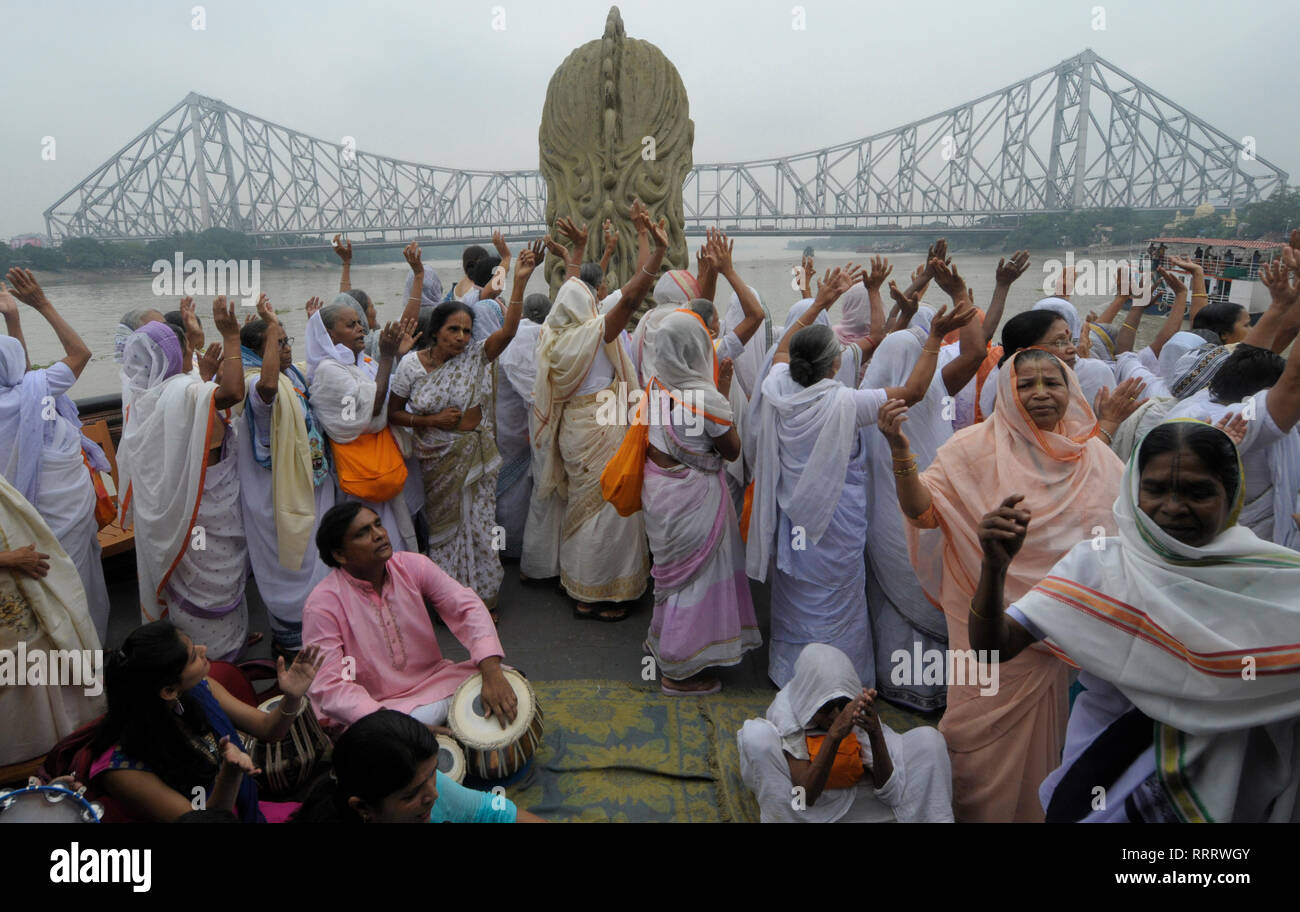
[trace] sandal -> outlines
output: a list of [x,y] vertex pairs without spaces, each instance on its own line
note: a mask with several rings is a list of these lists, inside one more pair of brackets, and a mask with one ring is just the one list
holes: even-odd
[[674,697],[694,697],[711,695],[719,693],[722,689],[722,681],[716,678],[712,679],[712,684],[698,689],[670,688],[667,684],[668,678],[661,678],[661,691],[664,695]]
[[[582,611],[579,606],[580,603],[575,603],[573,610],[574,617],[579,619],[594,620],[610,623],[616,623],[627,619],[631,614],[631,609],[615,607],[600,609],[589,605],[587,611]],[[614,616],[609,616],[603,612],[620,611],[622,612]]]

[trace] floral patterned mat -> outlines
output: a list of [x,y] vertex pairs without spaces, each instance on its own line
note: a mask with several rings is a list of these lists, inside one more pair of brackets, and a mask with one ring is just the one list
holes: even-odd
[[[762,716],[773,697],[773,691],[735,691],[702,698],[672,698],[661,695],[656,684],[638,686],[616,681],[577,680],[532,683],[544,714],[544,741],[528,778],[506,792],[517,804],[551,820],[577,822],[758,822],[758,809],[740,777],[736,733],[746,719]],[[885,706],[881,717],[899,732],[927,723],[923,717]]]

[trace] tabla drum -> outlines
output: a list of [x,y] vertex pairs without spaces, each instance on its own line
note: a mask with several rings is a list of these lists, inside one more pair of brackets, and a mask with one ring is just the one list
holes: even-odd
[[449,714],[449,726],[456,738],[465,749],[468,769],[471,774],[483,779],[507,779],[522,770],[541,745],[543,734],[543,715],[531,686],[523,675],[511,668],[502,672],[517,696],[517,714],[514,722],[503,729],[496,717],[488,717],[481,700],[483,677],[481,673],[476,673],[462,682],[453,696]]
[[437,765],[438,770],[459,784],[463,783],[467,770],[466,753],[454,739],[440,733],[436,737],[439,749]]
[[75,793],[59,785],[43,785],[36,779],[30,779],[27,788],[0,790],[0,824],[9,823],[100,823],[103,816],[104,810],[103,806],[84,797],[84,788]]

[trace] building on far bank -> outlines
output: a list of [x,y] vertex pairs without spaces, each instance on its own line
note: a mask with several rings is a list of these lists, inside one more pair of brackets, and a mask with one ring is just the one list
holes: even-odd
[[14,249],[31,246],[44,248],[50,246],[49,240],[44,235],[38,234],[23,234],[12,237],[9,242],[9,246]]

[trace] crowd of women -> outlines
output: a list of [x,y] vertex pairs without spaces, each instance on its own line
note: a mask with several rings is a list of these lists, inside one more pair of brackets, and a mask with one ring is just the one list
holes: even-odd
[[[1212,303],[1198,262],[1166,257],[1158,280],[1175,295],[1150,345],[1133,350],[1151,292],[1133,298],[1124,279],[1102,312],[1082,317],[1063,275],[1058,292],[1004,322],[1007,296],[1031,264],[1025,251],[1002,260],[987,307],[981,307],[939,240],[903,289],[882,257],[826,271],[815,285],[811,259],[799,270],[802,297],[779,329],[733,262],[734,242],[710,230],[697,256],[697,270],[665,269],[667,230],[638,201],[630,209],[638,259],[618,290],[604,287],[618,233],[605,223],[603,261],[590,263],[588,227],[564,219],[516,258],[501,237],[463,253],[464,276],[446,293],[414,243],[400,319],[381,326],[369,294],[350,285],[351,245],[336,237],[342,284],[334,300],[307,302],[306,363],[264,296],[242,326],[223,297],[212,302],[212,345],[191,298],[176,313],[137,310],[123,316],[115,354],[120,362],[125,421],[117,450],[121,517],[134,533],[142,625],[107,655],[106,715],[96,726],[86,775],[136,819],[176,820],[191,812],[190,789],[207,789],[209,808],[245,820],[537,819],[460,788],[436,770],[433,732],[443,730],[456,686],[477,671],[484,705],[503,725],[517,716],[497,629],[517,607],[499,604],[504,556],[532,583],[557,579],[579,619],[620,622],[653,583],[653,613],[644,639],[668,698],[718,693],[716,669],[735,665],[763,642],[750,583],[770,583],[769,678],[779,690],[764,718],[748,720],[736,737],[743,776],[765,821],[1300,820],[1300,358],[1282,358],[1300,329],[1300,231],[1263,266],[1268,312],[1252,326],[1242,310]],[[9,336],[0,338],[0,647],[97,648],[106,638],[109,603],[96,538],[107,497],[91,482],[110,467],[66,395],[91,354],[27,271],[12,270],[0,301]],[[259,799],[239,731],[268,741],[283,737],[310,700],[335,737],[334,775],[289,809]],[[6,763],[44,752],[105,709],[103,699],[5,689]],[[235,698],[210,675],[209,657],[231,661],[250,639],[246,590],[250,573],[268,610],[283,700],[265,714]],[[49,321],[68,357],[46,369],[30,369],[19,321],[18,299]],[[879,700],[943,718],[897,734],[879,719]],[[557,294],[524,296],[530,276],[549,252],[565,267]],[[432,619],[438,617],[471,653],[460,664],[442,657]],[[997,666],[996,683],[956,672],[970,661]],[[725,310],[714,303],[720,277],[734,290]]]

